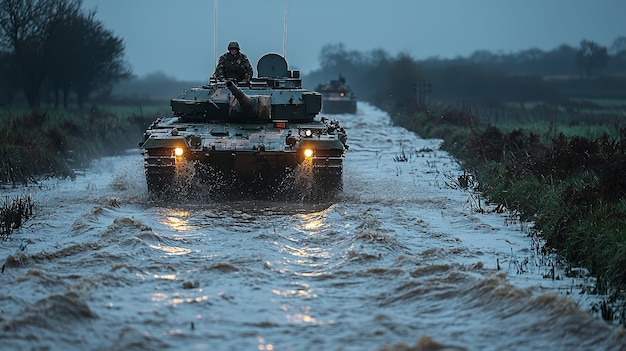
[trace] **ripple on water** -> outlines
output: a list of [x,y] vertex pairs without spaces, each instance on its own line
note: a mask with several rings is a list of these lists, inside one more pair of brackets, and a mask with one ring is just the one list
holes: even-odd
[[[458,166],[444,152],[416,152],[424,148],[437,149],[440,141],[424,140],[391,125],[386,114],[363,105],[369,113],[347,120],[352,146],[344,162],[344,191],[332,204],[279,201],[188,201],[155,203],[147,197],[141,154],[101,162],[89,174],[47,190],[45,204],[50,216],[30,225],[16,236],[17,240],[0,246],[6,269],[0,276],[0,325],[5,326],[0,338],[1,349],[77,349],[292,350],[316,349],[345,350],[511,350],[529,349],[622,351],[626,340],[623,332],[585,314],[567,297],[544,293],[541,278],[513,287],[527,276],[506,277],[495,265],[514,255],[523,259],[526,234],[498,224],[503,219],[472,212],[465,195],[445,188],[443,173],[458,172]],[[407,152],[408,162],[393,161],[402,147]],[[505,240],[524,237],[514,244],[503,244]]]
[[109,345],[106,349],[119,351],[134,350],[160,350],[171,349],[172,346],[163,340],[161,336],[156,337],[137,330],[131,327],[124,327],[117,336],[116,340]]
[[25,327],[33,328],[31,327],[43,328],[60,332],[65,332],[73,325],[87,322],[98,317],[80,297],[74,293],[70,292],[62,295],[52,295],[36,302],[31,305],[27,305],[23,312],[18,315],[13,319],[7,322],[4,326],[5,331],[11,330],[15,331]]
[[[623,332],[611,334],[612,327],[604,322],[594,318],[580,309],[571,299],[533,288],[521,289],[512,285],[508,282],[504,273],[495,273],[478,280],[473,284],[467,285],[461,296],[464,301],[464,310],[472,313],[476,313],[483,316],[478,333],[487,333],[490,327],[502,334],[502,346],[512,350],[524,345],[532,349],[535,342],[538,346],[544,344],[547,340],[551,344],[558,344],[562,350],[579,349],[600,350],[611,350],[621,340],[626,341],[626,336]],[[511,330],[507,325],[515,325],[515,329]]]

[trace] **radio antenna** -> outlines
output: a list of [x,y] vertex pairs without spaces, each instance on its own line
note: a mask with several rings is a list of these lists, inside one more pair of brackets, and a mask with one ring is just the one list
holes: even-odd
[[285,59],[286,61],[286,48],[287,30],[287,22],[288,6],[288,2],[289,1],[285,0],[284,20],[283,40],[283,56]]
[[[214,0],[214,37],[213,48],[214,54],[213,52],[214,60],[214,70],[217,65],[217,27],[218,29],[217,22],[217,18],[218,0]],[[209,76],[212,74],[211,72]]]

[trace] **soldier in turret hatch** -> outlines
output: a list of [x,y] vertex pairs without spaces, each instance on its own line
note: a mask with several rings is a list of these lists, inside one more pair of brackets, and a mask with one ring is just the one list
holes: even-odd
[[253,69],[246,55],[240,51],[240,47],[238,42],[234,41],[229,43],[228,48],[228,52],[224,53],[220,58],[214,74],[215,78],[219,80],[234,80],[238,82],[248,82],[252,79]]

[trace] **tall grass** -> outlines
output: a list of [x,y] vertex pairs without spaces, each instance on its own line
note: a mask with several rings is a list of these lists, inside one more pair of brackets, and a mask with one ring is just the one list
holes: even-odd
[[474,107],[472,112],[482,123],[494,125],[506,133],[516,129],[522,129],[526,131],[533,132],[542,137],[542,142],[547,143],[560,134],[567,136],[581,136],[589,138],[596,138],[605,135],[615,138],[619,137],[619,130],[626,125],[626,105],[615,105],[623,102],[612,100],[604,100],[600,103],[591,103],[592,107],[582,108],[577,105],[551,105],[543,103],[507,104]]
[[7,240],[9,236],[14,230],[19,228],[24,222],[33,216],[33,201],[29,195],[24,195],[11,198],[7,196],[0,207],[0,240]]
[[[42,112],[16,108],[0,110],[0,187],[7,184],[27,184],[43,177],[74,177],[76,169],[85,166],[94,158],[119,153],[137,146],[145,129],[155,118],[157,113],[167,114],[162,105],[145,108],[134,106],[110,106],[103,108],[92,107],[87,109],[64,109]],[[13,231],[18,228],[33,215],[33,202],[30,196],[20,196],[13,198],[6,197],[0,209],[0,239],[6,240]]]
[[[626,196],[626,122],[619,114],[609,115],[604,112],[568,111],[558,106],[537,106],[533,107],[510,105],[508,107],[488,108],[444,108],[411,114],[390,112],[395,122],[425,137],[435,137],[444,139],[442,147],[460,160],[466,170],[474,174],[480,185],[479,189],[491,202],[499,204],[519,215],[520,219],[534,222],[534,230],[544,239],[546,251],[558,250],[572,265],[586,267],[597,279],[597,291],[610,296],[602,307],[603,317],[626,323]],[[583,124],[575,124],[583,118],[587,118]]]
[[39,177],[74,177],[74,169],[86,166],[93,158],[115,154],[137,146],[143,132],[155,116],[148,116],[122,113],[117,114],[93,107],[88,109],[55,110],[46,112],[11,110],[0,110],[0,183],[23,184],[34,181]]

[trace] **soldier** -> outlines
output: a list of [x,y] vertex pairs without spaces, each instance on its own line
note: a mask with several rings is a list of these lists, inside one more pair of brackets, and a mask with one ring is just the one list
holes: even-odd
[[252,67],[247,57],[244,53],[240,52],[240,48],[238,42],[234,41],[229,43],[227,52],[220,57],[214,75],[218,80],[231,79],[241,82],[248,82],[251,80],[253,73]]

